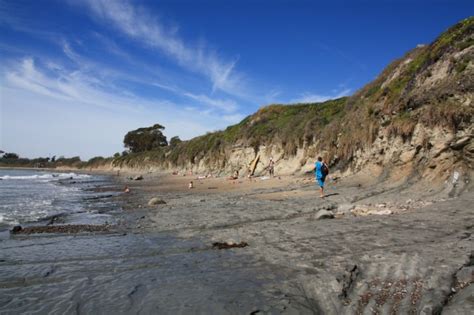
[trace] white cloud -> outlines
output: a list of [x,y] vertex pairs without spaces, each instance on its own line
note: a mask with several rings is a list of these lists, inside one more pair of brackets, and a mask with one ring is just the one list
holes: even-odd
[[[20,153],[23,156],[46,156],[50,154],[79,155],[86,159],[96,155],[109,155],[122,150],[123,135],[129,130],[158,123],[166,126],[165,134],[169,137],[177,135],[184,140],[212,130],[221,129],[240,118],[240,114],[224,109],[235,105],[224,100],[214,100],[202,95],[191,94],[187,97],[194,98],[198,101],[212,103],[210,109],[205,110],[199,109],[190,112],[182,109],[190,104],[177,104],[165,99],[146,99],[136,96],[132,92],[110,88],[98,78],[90,77],[79,71],[68,70],[54,62],[45,62],[46,68],[37,65],[32,58],[27,58],[17,63],[13,63],[3,74],[2,93],[2,127],[0,141],[4,150]],[[218,114],[214,107],[221,109],[225,114]]]
[[233,112],[237,109],[237,105],[235,101],[226,99],[217,99],[211,98],[205,95],[201,94],[198,95],[187,92],[184,92],[183,95],[189,98],[197,101],[201,103],[201,104],[205,104],[225,111],[228,112]]
[[189,45],[183,39],[178,36],[176,27],[167,27],[162,23],[152,16],[145,10],[127,1],[106,0],[87,0],[86,2],[93,13],[98,17],[106,22],[110,22],[122,32],[128,36],[160,51],[174,60],[181,66],[190,71],[200,73],[209,78],[212,84],[212,91],[220,90],[233,95],[242,96],[243,76],[235,72],[235,66],[238,60],[225,61],[219,57],[217,53],[204,47],[204,45]]
[[289,101],[289,103],[310,103],[323,102],[332,99],[336,99],[344,96],[348,96],[351,91],[352,90],[347,88],[330,95],[311,93],[306,92],[300,95],[300,96]]

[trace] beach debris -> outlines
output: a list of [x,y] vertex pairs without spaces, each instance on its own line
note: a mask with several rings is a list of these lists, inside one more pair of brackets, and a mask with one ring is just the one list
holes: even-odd
[[341,204],[337,206],[337,212],[343,214],[351,213],[349,212],[353,209],[354,209],[355,206],[354,205],[349,203],[344,203],[346,204]]
[[368,214],[379,215],[389,215],[394,213],[391,210],[387,209],[383,210],[372,210],[368,212]]
[[261,179],[259,180],[267,180],[271,178],[268,176],[263,176],[259,178]]
[[221,250],[221,249],[240,248],[247,247],[249,243],[245,242],[236,243],[232,242],[214,242],[212,245],[213,249],[217,249]]
[[369,206],[358,205],[353,209],[349,211],[354,215],[358,216],[379,215],[390,215],[394,213],[392,210],[378,207],[376,208],[369,207]]
[[330,211],[322,209],[323,210],[320,210],[316,213],[315,218],[317,220],[326,219],[330,219],[334,218],[334,213]]
[[148,203],[148,206],[153,206],[162,204],[166,204],[166,202],[160,198],[159,197],[155,197],[151,199],[150,199]]
[[110,225],[90,225],[85,224],[81,225],[59,225],[37,226],[33,226],[24,228],[20,226],[16,226],[9,232],[12,234],[25,234],[29,235],[29,234],[52,233],[67,233],[69,234],[87,232],[106,232],[110,230]]

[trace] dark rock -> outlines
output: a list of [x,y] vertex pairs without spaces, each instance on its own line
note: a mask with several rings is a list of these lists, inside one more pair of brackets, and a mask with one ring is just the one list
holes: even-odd
[[70,233],[72,234],[86,232],[105,232],[109,231],[110,225],[57,225],[53,226],[49,225],[47,226],[35,226],[23,228],[19,226],[14,227],[11,232],[13,234],[25,234],[30,235],[28,234],[51,233]]
[[247,247],[249,243],[245,242],[236,243],[228,242],[215,242],[212,244],[214,249],[225,249],[236,248],[240,248]]
[[15,234],[16,233],[20,233],[22,231],[22,227],[18,225],[19,226],[14,226],[11,231],[11,233]]
[[350,265],[346,267],[345,271],[342,275],[342,276],[337,278],[338,282],[340,282],[342,287],[341,290],[339,297],[343,299],[347,299],[354,282],[356,281],[356,279],[360,272],[357,265],[353,264],[355,265]]
[[143,180],[144,179],[142,175],[138,175],[140,176],[136,176],[132,179],[135,180]]

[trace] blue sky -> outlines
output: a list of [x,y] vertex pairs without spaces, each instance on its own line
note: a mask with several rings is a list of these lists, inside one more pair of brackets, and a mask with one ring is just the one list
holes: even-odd
[[0,149],[29,157],[59,155],[80,155],[84,160],[97,155],[109,156],[123,150],[122,139],[128,130],[160,123],[166,127],[165,134],[169,138],[176,135],[186,139],[233,124],[267,104],[319,101],[351,94],[375,78],[386,65],[420,43],[429,43],[450,26],[474,13],[474,2],[453,0],[347,1],[201,1],[197,0],[139,1],[74,0],[64,1],[0,1],[0,89]]

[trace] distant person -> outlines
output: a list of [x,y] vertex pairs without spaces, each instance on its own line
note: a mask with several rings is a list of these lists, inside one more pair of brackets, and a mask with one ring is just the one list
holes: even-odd
[[233,175],[228,178],[230,180],[235,180],[239,178],[239,171],[237,170],[235,170],[233,174]]
[[193,181],[190,181],[188,185],[188,189],[193,189],[194,187]]
[[275,163],[271,157],[269,163],[268,168],[269,174],[272,178],[274,175],[274,169]]
[[323,161],[322,157],[318,157],[316,162],[315,165],[315,175],[320,188],[320,197],[324,199],[324,186],[325,180],[329,172],[329,170],[327,164]]
[[124,193],[129,193],[130,191],[129,187],[127,186],[125,186],[124,191]]

